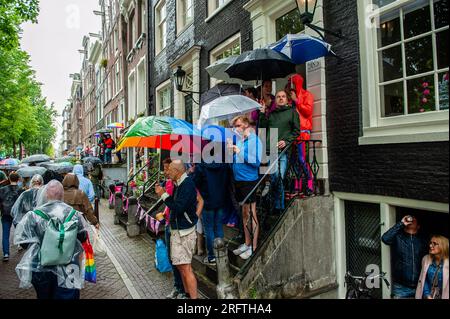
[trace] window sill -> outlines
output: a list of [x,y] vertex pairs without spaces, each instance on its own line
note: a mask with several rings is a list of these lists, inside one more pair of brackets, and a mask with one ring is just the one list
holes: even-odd
[[178,31],[176,36],[178,37],[184,32],[192,25],[193,25],[193,20],[184,26]]
[[229,4],[233,2],[233,0],[229,0],[227,3],[220,7],[216,9],[205,19],[205,23],[207,23],[213,19],[217,14],[226,8]]
[[388,126],[376,127],[369,127],[363,128],[363,136],[359,138],[359,145],[391,144],[406,143],[432,142],[449,141],[449,127],[448,112],[447,114],[447,118],[433,121],[425,121],[421,122],[398,124]]

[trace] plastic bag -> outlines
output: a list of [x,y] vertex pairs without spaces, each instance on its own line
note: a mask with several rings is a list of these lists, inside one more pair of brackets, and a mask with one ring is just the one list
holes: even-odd
[[167,249],[162,239],[158,239],[156,242],[155,261],[155,266],[158,271],[162,273],[172,271],[172,267],[169,260],[168,253]]
[[105,257],[107,254],[105,243],[103,241],[100,237],[99,235],[99,231],[96,229],[94,229],[94,240],[93,247],[94,255],[101,257]]

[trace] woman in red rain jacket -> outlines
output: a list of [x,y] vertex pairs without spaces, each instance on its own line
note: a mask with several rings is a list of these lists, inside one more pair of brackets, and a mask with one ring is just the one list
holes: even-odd
[[307,194],[312,192],[313,186],[312,174],[310,168],[306,162],[306,144],[304,141],[309,141],[312,129],[312,122],[314,98],[313,94],[303,88],[304,80],[300,74],[295,74],[289,78],[288,83],[291,93],[291,98],[295,104],[300,117],[300,125],[301,133],[298,139],[298,151],[300,163],[307,177],[307,189],[303,188],[304,192]]

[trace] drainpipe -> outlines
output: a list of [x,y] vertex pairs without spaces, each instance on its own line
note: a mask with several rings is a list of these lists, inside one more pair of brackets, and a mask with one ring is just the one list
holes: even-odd
[[231,275],[229,267],[228,250],[223,239],[221,238],[216,238],[214,241],[214,247],[216,255],[217,274],[218,278],[218,283],[216,288],[218,299],[238,299],[237,290],[233,283],[233,279]]

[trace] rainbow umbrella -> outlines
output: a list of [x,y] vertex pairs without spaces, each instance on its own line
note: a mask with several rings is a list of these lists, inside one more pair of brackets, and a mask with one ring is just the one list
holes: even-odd
[[124,128],[124,124],[123,123],[115,122],[116,123],[112,123],[108,125],[107,124],[107,128],[113,129],[114,128]]
[[4,166],[14,165],[18,165],[20,162],[20,160],[13,158],[8,158],[0,161],[0,165],[6,165]]
[[201,153],[201,131],[196,128],[190,123],[183,120],[165,116],[150,116],[140,118],[129,128],[127,132],[118,143],[117,151],[129,147],[141,147],[168,150],[185,153]]

